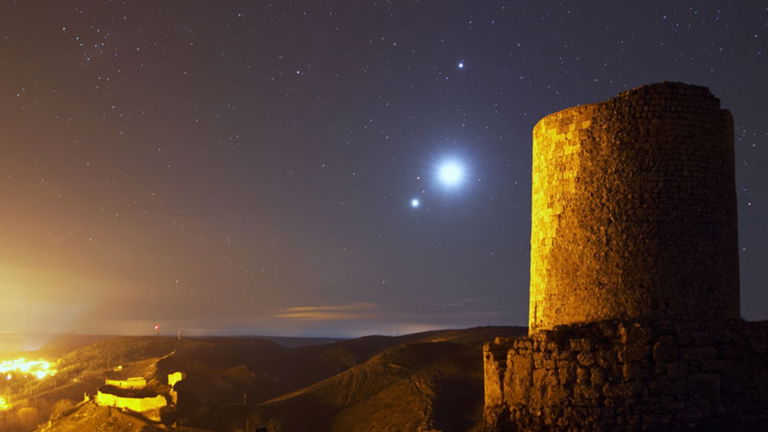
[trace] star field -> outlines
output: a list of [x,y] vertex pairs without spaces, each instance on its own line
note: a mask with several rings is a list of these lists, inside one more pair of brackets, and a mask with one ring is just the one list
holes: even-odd
[[[0,5],[0,233],[0,304],[11,313],[0,319],[0,330],[149,333],[155,321],[173,333],[181,324],[192,333],[330,334],[389,333],[430,328],[527,323],[530,212],[531,128],[540,117],[566,107],[604,100],[619,92],[646,83],[667,80],[706,85],[735,116],[743,316],[750,319],[768,319],[765,264],[768,247],[768,185],[763,171],[768,163],[768,5],[761,1],[653,2],[374,1],[210,2],[194,1],[9,1]],[[458,157],[461,163],[444,172],[437,168],[445,157]]]

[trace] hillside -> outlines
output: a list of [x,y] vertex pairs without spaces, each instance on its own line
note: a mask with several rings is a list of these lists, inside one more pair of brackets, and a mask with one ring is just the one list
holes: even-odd
[[167,429],[157,426],[137,415],[133,415],[114,408],[96,406],[93,402],[84,403],[61,416],[47,425],[42,425],[37,432],[78,432],[93,431],[126,432],[159,432]]
[[57,363],[58,374],[40,381],[31,381],[24,387],[28,395],[18,395],[11,410],[0,414],[0,431],[31,431],[35,423],[45,424],[38,431],[92,430],[94,422],[107,422],[101,430],[148,430],[163,426],[148,421],[138,414],[128,414],[112,408],[98,407],[93,402],[81,403],[84,394],[93,395],[106,377],[125,379],[131,376],[144,376],[152,388],[161,388],[169,371],[183,370],[187,377],[177,385],[179,400],[176,409],[165,413],[164,421],[217,431],[231,431],[243,428],[246,422],[252,426],[278,426],[280,431],[371,431],[426,430],[457,431],[470,430],[479,418],[482,402],[481,344],[493,337],[526,333],[524,328],[502,327],[483,327],[463,330],[442,330],[399,336],[373,336],[315,344],[309,339],[290,340],[283,344],[257,337],[215,337],[199,338],[135,337],[97,338],[93,343],[75,348],[61,356]]
[[481,347],[483,342],[494,336],[522,334],[526,329],[514,328],[478,328],[465,330],[432,332],[409,335],[398,338],[363,338],[334,347],[327,347],[325,354],[343,352],[348,355],[351,348],[370,347],[370,343],[389,346],[359,365],[351,367],[329,378],[255,406],[232,405],[219,408],[199,424],[210,428],[221,427],[225,430],[233,430],[247,423],[253,425],[269,425],[282,432],[301,431],[409,431],[417,430],[466,431],[475,428],[481,419],[483,397]]
[[[481,370],[476,348],[450,342],[416,342],[390,348],[361,365],[354,367],[335,376],[301,390],[274,399],[255,408],[250,415],[253,423],[266,424],[277,421],[281,431],[406,431],[436,429],[448,431],[467,430],[477,419],[472,415],[482,401]],[[445,409],[458,403],[464,404],[461,411]]]

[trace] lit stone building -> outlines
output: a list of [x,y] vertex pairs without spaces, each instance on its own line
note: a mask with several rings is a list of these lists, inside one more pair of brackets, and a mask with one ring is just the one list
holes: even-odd
[[546,116],[533,129],[533,151],[530,310],[528,337],[499,339],[484,346],[486,422],[490,430],[612,430],[675,430],[738,420],[748,421],[768,414],[768,323],[746,323],[739,318],[739,280],[732,116],[706,88],[678,83],[658,83],[627,91],[605,102],[571,108]]

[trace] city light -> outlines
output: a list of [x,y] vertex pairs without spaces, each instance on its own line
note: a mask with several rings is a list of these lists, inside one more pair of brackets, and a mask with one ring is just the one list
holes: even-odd
[[0,374],[6,374],[6,380],[11,380],[15,374],[30,376],[32,376],[38,379],[43,379],[49,376],[55,375],[57,371],[50,362],[43,360],[27,360],[23,358],[18,359],[0,361]]

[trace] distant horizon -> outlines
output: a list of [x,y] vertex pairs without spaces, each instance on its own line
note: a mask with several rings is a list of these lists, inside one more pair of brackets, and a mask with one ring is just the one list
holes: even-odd
[[[412,331],[370,332],[349,330],[346,334],[321,333],[317,331],[302,333],[281,333],[233,332],[183,333],[181,338],[259,338],[347,340],[371,336],[379,336],[394,337],[436,331],[459,330],[488,327],[504,327],[527,328],[527,326],[519,325],[487,324],[489,325],[474,325],[463,327],[440,327],[417,329]],[[32,332],[28,333],[20,332],[0,332],[0,355],[9,353],[34,352],[46,348],[46,344],[58,338],[66,337],[101,338],[132,337],[153,337],[176,338],[178,333],[162,332],[156,334],[151,332],[143,333],[95,333],[73,332]]]

